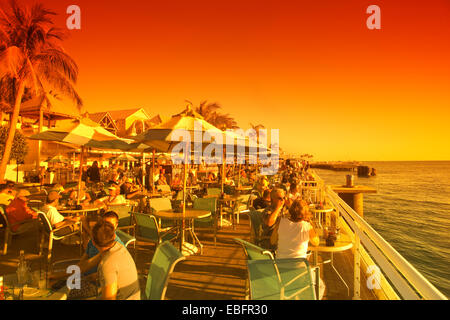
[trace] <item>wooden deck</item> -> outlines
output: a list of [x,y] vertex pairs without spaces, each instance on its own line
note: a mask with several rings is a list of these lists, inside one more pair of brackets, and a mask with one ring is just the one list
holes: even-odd
[[[195,230],[204,246],[202,255],[188,256],[186,260],[179,263],[176,267],[169,281],[166,299],[173,300],[240,300],[245,299],[247,274],[246,265],[246,258],[242,248],[231,239],[236,238],[249,240],[250,234],[249,220],[243,214],[235,231],[230,227],[225,227],[219,230],[217,236],[217,245],[214,246],[212,234],[209,230]],[[350,296],[347,295],[347,290],[329,264],[321,265],[322,278],[325,282],[326,288],[324,299],[333,300],[344,300],[351,299],[353,292],[353,256],[350,250],[334,255],[334,264],[350,287]],[[33,270],[40,267],[39,257],[32,252],[37,253],[37,247],[34,242],[37,236],[30,236],[25,238],[14,238],[7,256],[0,256],[0,275],[15,272],[18,261],[19,247],[24,248]],[[155,247],[152,243],[138,242],[137,247],[136,258],[139,275],[146,275],[148,271]],[[54,260],[60,260],[78,257],[78,247],[68,246],[56,242],[53,252]],[[365,277],[361,274],[361,299],[375,299],[374,295],[365,286]],[[141,282],[142,290],[146,286],[143,278]],[[133,255],[134,250],[131,245],[130,251]],[[329,259],[327,254],[324,259]]]

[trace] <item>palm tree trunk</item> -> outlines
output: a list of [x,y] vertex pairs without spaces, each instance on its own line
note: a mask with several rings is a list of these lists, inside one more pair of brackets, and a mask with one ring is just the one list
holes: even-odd
[[13,114],[11,118],[8,134],[4,148],[4,152],[0,164],[0,182],[3,183],[5,179],[5,175],[7,166],[11,152],[15,134],[17,122],[18,120],[21,103],[24,92],[25,86],[25,82],[23,78],[19,79],[17,95],[15,101],[14,109],[13,110]]

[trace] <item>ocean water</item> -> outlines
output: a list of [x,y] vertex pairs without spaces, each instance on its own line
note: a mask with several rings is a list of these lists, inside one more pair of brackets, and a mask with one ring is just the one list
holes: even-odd
[[[364,194],[364,217],[367,222],[428,280],[446,296],[450,298],[450,161],[402,162],[364,162],[363,165],[376,168],[378,176],[366,178],[354,175],[354,185],[365,185],[377,189],[377,194]],[[314,169],[317,173],[327,184],[338,185],[344,185],[346,181],[346,176],[349,172],[343,172],[319,169]]]

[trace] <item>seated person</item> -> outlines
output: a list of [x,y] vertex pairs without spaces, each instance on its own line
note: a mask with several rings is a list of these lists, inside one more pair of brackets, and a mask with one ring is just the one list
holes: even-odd
[[47,196],[45,205],[42,210],[46,215],[50,223],[53,228],[58,228],[66,226],[71,227],[73,231],[77,226],[74,224],[82,219],[79,217],[65,217],[60,214],[57,209],[59,202],[59,200],[61,197],[57,191],[51,191]]
[[96,200],[95,203],[96,205],[106,207],[110,205],[121,205],[126,204],[126,200],[124,196],[119,194],[121,189],[117,186],[112,186],[108,188],[109,194],[109,195]]
[[[300,200],[295,200],[290,207],[288,215],[280,219],[278,230],[278,244],[276,254],[277,259],[292,258],[307,258],[308,244],[310,243],[314,246],[318,246],[320,242],[319,238],[311,223],[311,216],[307,202]],[[325,291],[324,281],[323,280],[319,282],[319,299],[322,299]],[[315,283],[315,276],[312,274],[313,283]]]
[[254,187],[254,189],[258,195],[258,197],[263,197],[263,191],[269,188],[269,183],[266,177],[265,176],[261,176],[255,184]]
[[284,213],[285,207],[285,191],[279,188],[274,188],[270,194],[271,201],[271,205],[265,208],[263,212],[262,235],[263,241],[262,239],[261,247],[275,252],[277,245],[278,239],[278,227],[281,217]]
[[307,202],[303,201],[295,200],[292,204],[289,210],[289,214],[285,217],[282,217],[279,223],[278,232],[278,241],[277,258],[306,258],[308,246],[308,242],[315,246],[319,245],[319,238],[310,222],[311,216]]
[[216,181],[216,177],[214,173],[211,171],[210,171],[207,177],[207,181],[210,182],[214,182]]
[[158,185],[168,185],[168,183],[165,175],[164,174],[160,174],[159,178],[156,183]]
[[267,208],[271,204],[270,191],[269,189],[265,189],[263,193],[263,197],[259,197],[253,201],[253,206],[256,210],[263,209]]
[[[97,267],[100,262],[101,258],[98,249],[94,245],[92,241],[92,230],[89,227],[89,230],[84,229],[91,235],[91,238],[88,243],[85,252],[77,265],[80,267],[80,270],[83,276],[81,286],[91,286],[93,281],[94,284],[97,279]],[[101,216],[101,220],[110,223],[114,228],[114,230],[117,230],[118,224],[118,216],[116,212],[112,211],[108,211]],[[50,277],[51,281],[67,278],[68,276],[65,270],[64,271],[51,273]],[[124,246],[124,245],[120,238],[116,234],[115,241],[118,242]]]
[[126,199],[129,199],[136,195],[140,193],[140,189],[133,184],[133,179],[131,178],[126,178],[125,182],[120,186],[120,194],[125,196]]
[[173,191],[174,190],[178,191],[183,189],[183,181],[181,179],[179,174],[177,173],[172,181],[171,187]]
[[[92,200],[90,194],[86,192],[87,189],[84,181],[81,182],[80,197],[80,203],[82,206],[86,206],[90,204],[91,200]],[[69,205],[73,205],[77,204],[78,196],[78,191],[76,186],[75,188],[70,191],[68,202]]]
[[291,183],[290,186],[287,199],[287,204],[289,208],[293,202],[298,199],[301,198],[301,195],[298,189],[298,185],[295,183]]
[[8,221],[11,225],[11,229],[13,232],[29,230],[34,228],[38,226],[38,223],[34,226],[31,224],[22,224],[14,225],[14,224],[28,220],[34,220],[37,222],[38,213],[34,211],[28,207],[28,203],[30,194],[27,190],[21,189],[17,194],[15,198],[6,209],[6,214]]
[[101,299],[106,300],[140,300],[140,289],[137,271],[135,263],[128,250],[122,245],[115,240],[116,236],[114,226],[105,221],[100,221],[94,227],[92,233],[93,238],[93,243],[100,253],[101,260],[98,266],[98,279],[100,283],[101,291]]
[[8,206],[13,200],[15,198],[14,193],[14,192],[11,186],[5,183],[0,185],[0,205]]
[[227,174],[227,175],[224,180],[224,184],[231,186],[234,186],[235,184],[234,180],[231,173]]

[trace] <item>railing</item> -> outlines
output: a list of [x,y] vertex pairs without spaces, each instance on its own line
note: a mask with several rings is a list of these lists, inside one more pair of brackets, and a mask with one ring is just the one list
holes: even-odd
[[339,222],[341,225],[349,234],[354,242],[354,299],[360,299],[360,287],[361,283],[360,274],[360,267],[366,266],[369,276],[367,284],[379,298],[415,300],[419,299],[444,300],[448,299],[407,261],[366,222],[327,185],[326,190],[328,197],[340,215]]

